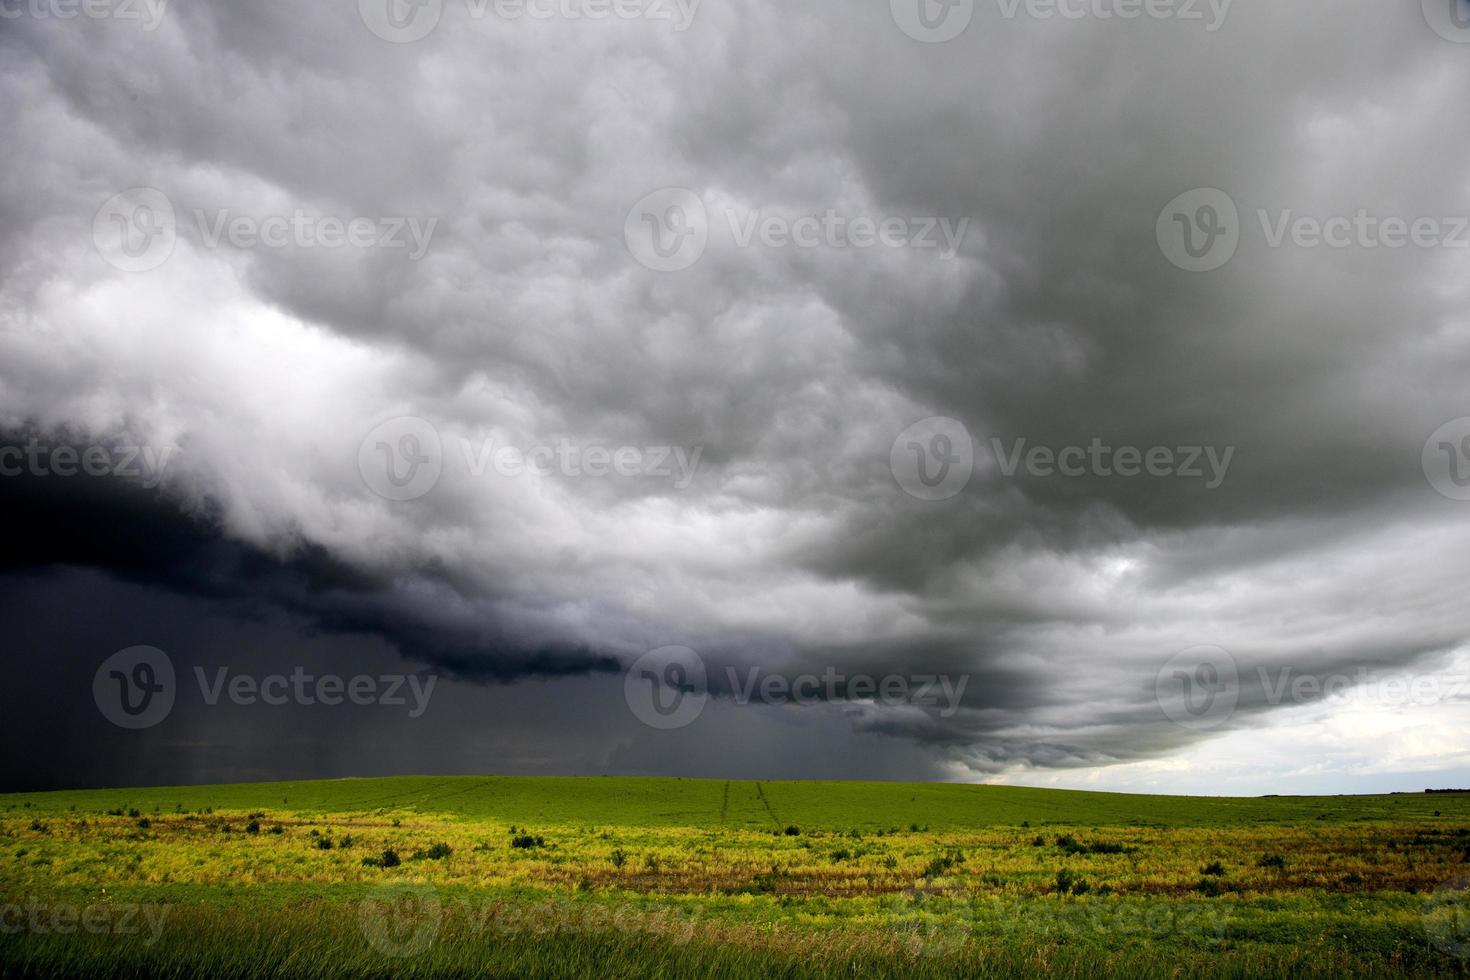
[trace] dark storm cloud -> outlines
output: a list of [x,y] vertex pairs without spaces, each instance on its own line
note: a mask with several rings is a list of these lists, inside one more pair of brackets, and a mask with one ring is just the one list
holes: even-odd
[[[0,480],[0,499],[10,531],[0,562],[0,575],[56,567],[74,567],[104,572],[124,582],[217,601],[250,619],[286,611],[301,618],[307,629],[334,634],[358,634],[382,637],[404,656],[474,681],[507,683],[526,677],[548,678],[619,672],[618,659],[583,648],[558,646],[545,634],[517,633],[514,625],[497,621],[494,609],[484,603],[457,617],[445,615],[445,606],[474,604],[474,600],[458,593],[448,579],[425,569],[411,572],[438,591],[425,596],[397,589],[394,581],[338,561],[319,546],[304,541],[284,553],[272,553],[220,536],[215,515],[182,513],[177,503],[126,478],[24,475]],[[23,450],[38,437],[32,432],[0,436],[0,454],[6,446]],[[71,445],[80,455],[91,442],[74,439],[48,442],[48,448]]]
[[[1431,431],[1469,412],[1464,249],[1269,248],[1258,215],[1470,215],[1464,48],[1436,35],[1415,4],[1236,2],[1216,31],[1176,20],[1036,19],[981,2],[962,36],[933,46],[906,38],[883,3],[703,4],[687,32],[651,22],[507,22],[450,1],[435,32],[411,45],[374,38],[353,4],[178,5],[153,33],[106,21],[7,20],[1,232],[0,419],[117,432],[185,450],[156,494],[22,480],[4,487],[24,525],[73,528],[9,552],[8,568],[70,563],[187,594],[269,604],[331,633],[379,635],[405,655],[475,681],[609,671],[665,643],[697,648],[725,710],[731,670],[965,676],[960,711],[859,704],[753,708],[773,744],[803,737],[782,720],[798,714],[896,747],[880,760],[866,740],[833,770],[865,755],[886,775],[919,764],[954,775],[1159,759],[1206,734],[1168,721],[1156,700],[1156,674],[1176,651],[1211,643],[1241,663],[1240,709],[1225,731],[1244,731],[1276,712],[1255,671],[1427,670],[1466,642],[1464,511],[1426,486],[1419,455]],[[953,259],[920,249],[740,247],[736,216],[827,212],[969,221]],[[295,213],[437,222],[424,251],[210,245],[212,220]],[[700,455],[688,481],[473,472],[490,446],[673,447]],[[1218,479],[1006,474],[1006,453],[1025,447],[1111,446],[1230,453]],[[143,184],[163,191],[178,214],[179,244],[156,270],[119,274],[91,249],[92,216],[111,194]],[[689,187],[710,210],[710,247],[691,269],[654,274],[631,259],[622,237],[631,205],[656,187]],[[1154,223],[1172,197],[1198,187],[1222,188],[1239,207],[1241,242],[1232,262],[1210,274],[1184,273],[1161,254]],[[957,419],[975,440],[975,475],[951,500],[924,502],[901,491],[888,458],[898,433],[929,415]],[[418,500],[383,501],[358,472],[358,447],[378,424],[402,415],[428,419],[442,443],[443,477]],[[647,737],[611,749],[627,770],[688,771]]]

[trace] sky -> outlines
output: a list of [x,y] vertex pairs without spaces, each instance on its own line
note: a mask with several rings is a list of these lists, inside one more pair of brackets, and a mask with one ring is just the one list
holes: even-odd
[[410,773],[645,774],[708,778],[946,780],[1164,793],[1358,793],[1470,785],[1470,216],[1470,9],[1460,0],[790,0],[260,0],[0,0],[0,602],[2,789],[161,784]]

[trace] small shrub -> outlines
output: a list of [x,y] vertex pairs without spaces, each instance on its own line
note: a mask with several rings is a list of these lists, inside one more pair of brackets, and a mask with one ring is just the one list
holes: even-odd
[[416,851],[411,856],[411,860],[440,860],[447,857],[452,853],[452,849],[445,843],[435,843],[429,849]]
[[1056,873],[1055,882],[1055,891],[1059,894],[1068,894],[1076,882],[1074,874],[1070,870],[1064,869]]
[[964,862],[964,856],[962,851],[955,851],[939,856],[931,860],[921,873],[922,878],[933,878],[941,876],[951,868]]
[[514,849],[528,849],[544,847],[545,845],[544,838],[540,836],[535,836],[528,834],[518,834],[511,839],[510,846]]
[[275,824],[270,827],[268,833],[275,835],[281,835],[285,832],[283,826],[279,824]]
[[1226,870],[1222,863],[1218,861],[1214,861],[1207,865],[1200,871],[1202,875],[1220,877],[1226,875]]
[[844,848],[832,852],[831,859],[834,863],[838,863],[852,859],[852,854],[848,849]]
[[151,827],[151,819],[144,817],[137,820],[137,826],[142,829],[147,829]]
[[258,819],[251,819],[247,824],[244,831],[249,834],[258,834],[260,831],[260,825]]
[[1033,847],[1043,847],[1046,845],[1046,841],[1044,837],[1038,834],[1031,842]]
[[799,828],[794,825],[788,825],[784,830],[784,834],[787,836],[798,836],[800,832]]
[[1201,878],[1194,889],[1207,897],[1217,897],[1224,893],[1224,887],[1218,878],[1213,877]]
[[610,856],[611,862],[615,868],[619,868],[623,867],[627,859],[627,855],[621,848],[613,850]]

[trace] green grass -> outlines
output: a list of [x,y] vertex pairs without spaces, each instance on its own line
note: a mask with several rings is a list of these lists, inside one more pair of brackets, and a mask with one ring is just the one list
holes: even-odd
[[[1065,977],[1470,976],[1460,949],[1431,941],[1435,932],[1470,945],[1463,905],[1431,903],[1436,887],[1470,873],[1470,794],[1240,799],[1153,797],[975,786],[600,778],[427,777],[0,795],[0,899],[20,910],[0,915],[0,975],[10,977],[536,977],[984,977],[1046,974]],[[57,934],[46,916],[83,910],[108,928]],[[158,919],[157,933],[121,929],[122,915],[144,908]],[[429,930],[421,946],[405,945],[419,926]],[[40,918],[22,921],[28,902]]]
[[140,811],[289,809],[295,812],[331,814],[387,808],[475,820],[508,820],[611,824],[641,827],[715,826],[760,829],[790,824],[817,829],[877,829],[918,823],[936,831],[1029,823],[1110,826],[1202,827],[1294,823],[1321,818],[1333,821],[1432,821],[1439,810],[1449,822],[1470,820],[1470,794],[1411,794],[1392,796],[1225,798],[1150,796],[991,786],[847,782],[757,782],[652,778],[490,777],[407,777],[0,795],[0,811],[28,807],[47,814],[136,806]]

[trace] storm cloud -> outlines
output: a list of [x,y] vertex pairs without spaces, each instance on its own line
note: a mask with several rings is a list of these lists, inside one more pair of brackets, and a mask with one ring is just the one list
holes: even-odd
[[[114,4],[106,16],[59,16],[60,3],[13,5],[1,23],[0,419],[15,468],[0,479],[8,529],[0,591],[88,601],[104,625],[133,589],[157,598],[205,650],[240,617],[349,653],[353,643],[449,677],[465,699],[558,691],[554,715],[450,711],[425,744],[482,731],[524,770],[1090,781],[1133,788],[1262,787],[1293,777],[1344,790],[1389,776],[1466,772],[1465,692],[1372,708],[1375,724],[1310,692],[1282,697],[1281,677],[1458,677],[1470,637],[1470,511],[1457,476],[1470,462],[1470,354],[1470,199],[1469,38],[1438,5],[1316,0],[1152,5],[982,2],[478,3]],[[646,652],[675,644],[698,652],[715,702],[683,731],[655,732],[626,717],[621,673]],[[765,674],[967,678],[957,711],[854,694],[794,705],[786,694],[741,699],[730,681]],[[1203,647],[1228,653],[1234,711],[1207,724],[1172,717],[1159,692],[1173,657]],[[66,624],[15,631],[7,660],[102,657],[141,639],[129,629]],[[167,464],[136,475],[58,476],[54,449],[145,446]],[[372,769],[312,720],[293,730],[321,750],[311,775]],[[254,760],[152,771],[160,779],[304,773]],[[1266,761],[1243,741],[1278,728],[1301,745]],[[1191,271],[1197,237],[1214,249],[1221,234],[1234,250],[1214,269]],[[929,15],[969,18],[945,41]],[[202,714],[192,738],[226,739]],[[409,748],[387,768],[422,770]],[[44,468],[19,454],[47,446]]]

